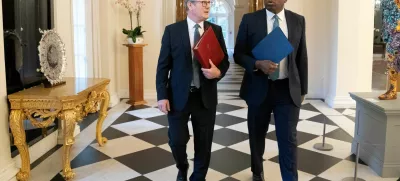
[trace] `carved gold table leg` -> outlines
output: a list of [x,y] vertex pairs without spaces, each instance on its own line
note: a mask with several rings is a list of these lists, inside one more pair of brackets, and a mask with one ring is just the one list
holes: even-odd
[[103,145],[107,142],[107,138],[103,137],[102,138],[101,132],[102,134],[102,126],[105,119],[108,114],[107,110],[109,105],[110,100],[110,96],[108,91],[104,90],[106,91],[101,92],[100,96],[102,101],[100,109],[99,116],[96,128],[96,136],[99,146],[105,146]]
[[21,162],[22,162],[20,171],[16,174],[17,180],[24,181],[28,180],[28,179],[30,175],[30,159],[28,149],[28,147],[26,143],[26,137],[25,132],[22,121],[26,118],[22,110],[12,110],[9,117],[11,130],[14,138],[14,143],[18,149],[19,152],[21,157]]
[[63,129],[64,138],[63,159],[63,174],[65,178],[65,179],[70,180],[75,176],[75,174],[72,170],[70,164],[70,150],[75,141],[73,135],[75,128],[75,124],[77,117],[77,113],[73,110],[65,110],[67,111],[63,111],[62,116],[61,114],[62,122],[64,125],[64,131]]

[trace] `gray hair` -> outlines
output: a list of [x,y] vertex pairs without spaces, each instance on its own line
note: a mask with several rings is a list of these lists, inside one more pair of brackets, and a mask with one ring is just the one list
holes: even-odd
[[188,5],[189,1],[192,1],[190,0],[184,0],[184,6],[186,11],[188,11],[189,10]]

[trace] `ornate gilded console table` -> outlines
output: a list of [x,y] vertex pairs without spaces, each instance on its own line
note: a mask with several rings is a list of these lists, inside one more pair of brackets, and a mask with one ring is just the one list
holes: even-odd
[[29,179],[30,173],[30,158],[28,148],[26,142],[26,137],[23,122],[27,117],[35,127],[41,128],[45,128],[54,122],[55,118],[61,119],[62,132],[64,137],[63,156],[63,176],[68,180],[73,178],[74,174],[70,166],[70,151],[71,147],[74,143],[73,133],[75,128],[76,122],[80,121],[89,113],[97,112],[100,106],[100,112],[96,129],[96,138],[100,146],[103,146],[108,140],[101,135],[103,122],[107,115],[107,109],[109,104],[110,98],[107,87],[110,81],[109,79],[79,78],[64,78],[67,84],[51,88],[45,88],[41,85],[34,87],[12,94],[8,96],[11,106],[11,110],[9,119],[11,129],[14,139],[14,143],[18,149],[21,157],[21,168],[17,175],[17,179],[24,181]]

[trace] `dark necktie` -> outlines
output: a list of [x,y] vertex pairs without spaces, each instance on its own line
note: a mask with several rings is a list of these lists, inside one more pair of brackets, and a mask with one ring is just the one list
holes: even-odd
[[[200,86],[200,79],[199,74],[200,68],[199,63],[196,57],[194,56],[193,55],[192,64],[193,72],[193,76],[192,85],[193,85],[197,88],[201,87]],[[195,28],[194,35],[194,47],[200,39],[200,35],[199,30],[200,26],[197,24],[193,27]]]
[[[280,66],[278,63],[278,69],[277,67],[276,71],[269,75],[270,79],[274,81],[278,79],[279,77],[280,70]],[[272,30],[278,27],[279,27],[279,17],[276,15],[275,14],[273,18],[274,18],[273,28]]]

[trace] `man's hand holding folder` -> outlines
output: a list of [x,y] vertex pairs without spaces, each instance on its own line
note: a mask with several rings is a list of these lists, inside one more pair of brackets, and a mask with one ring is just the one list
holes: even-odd
[[209,63],[211,67],[210,69],[202,68],[201,69],[203,73],[203,74],[207,79],[211,79],[218,78],[221,76],[221,72],[214,64],[210,58]]
[[224,58],[224,54],[216,36],[213,30],[210,26],[204,33],[197,44],[195,45],[193,49],[194,55],[199,61],[202,67],[203,75],[208,79],[212,79],[220,77],[221,73],[219,69],[215,66],[218,66]]
[[292,46],[281,29],[277,27],[270,33],[260,42],[257,45],[252,51],[253,56],[257,59],[255,67],[260,70],[265,74],[270,74],[274,72],[278,67],[279,62],[289,55],[293,50]]
[[271,74],[276,71],[277,67],[278,69],[278,64],[273,62],[269,60],[259,60],[257,61],[256,62],[255,67],[259,70],[260,70],[265,74]]

